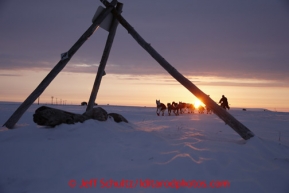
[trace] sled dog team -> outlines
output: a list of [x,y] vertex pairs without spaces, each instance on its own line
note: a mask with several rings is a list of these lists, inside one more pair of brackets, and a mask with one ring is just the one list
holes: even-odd
[[[196,109],[194,105],[193,104],[180,102],[178,103],[174,102],[170,103],[167,103],[167,106],[164,104],[159,101],[161,100],[156,100],[157,110],[156,112],[158,116],[162,113],[162,116],[164,116],[164,113],[167,108],[168,110],[168,115],[170,116],[172,111],[175,115],[177,115],[182,114],[186,112],[189,113],[194,113],[195,109]],[[201,106],[200,105],[197,109],[199,114],[201,114],[205,113],[205,107]],[[212,112],[210,108],[209,110],[208,106],[206,109],[206,113],[209,114],[213,113]]]

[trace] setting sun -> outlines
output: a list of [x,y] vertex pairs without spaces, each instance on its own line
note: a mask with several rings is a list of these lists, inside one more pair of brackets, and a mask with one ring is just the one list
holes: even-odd
[[202,105],[204,104],[199,100],[197,98],[194,103],[195,108],[198,108]]

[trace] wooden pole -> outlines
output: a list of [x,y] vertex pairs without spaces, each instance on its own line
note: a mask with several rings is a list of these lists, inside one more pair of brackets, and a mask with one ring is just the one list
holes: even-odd
[[[113,15],[117,18],[119,22],[138,43],[142,47],[164,68],[167,72],[185,87],[200,100],[207,106],[213,110],[213,112],[241,136],[245,140],[249,139],[254,136],[254,133],[250,131],[250,130],[231,115],[212,100],[208,95],[203,92],[196,86],[190,81],[186,78],[180,73],[170,64],[156,51],[155,51],[153,47],[143,39],[125,19],[114,9],[112,11]],[[105,0],[100,0],[106,7],[110,7],[110,3]]]
[[[96,97],[99,89],[106,64],[108,59],[113,42],[118,24],[118,20],[114,17],[112,21],[109,33],[103,53],[95,80],[93,88],[91,94],[86,110],[87,111],[92,109],[95,103]],[[123,4],[121,3],[117,3],[116,9],[118,13],[121,13],[122,11]]]
[[91,26],[90,26],[78,40],[69,50],[65,55],[67,57],[63,57],[37,87],[28,97],[18,108],[12,115],[5,123],[3,126],[5,126],[10,129],[12,129],[16,123],[21,117],[24,113],[42,93],[57,75],[65,66],[76,52],[83,44],[94,32],[98,27],[100,24],[111,11],[116,4],[118,0],[112,0],[112,3],[104,10],[101,13]]

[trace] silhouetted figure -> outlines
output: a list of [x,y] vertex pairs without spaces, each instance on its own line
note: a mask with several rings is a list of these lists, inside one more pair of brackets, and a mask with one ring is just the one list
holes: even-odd
[[227,108],[229,111],[230,108],[228,104],[228,100],[227,99],[223,94],[222,97],[219,102],[221,107],[222,107],[226,110]]

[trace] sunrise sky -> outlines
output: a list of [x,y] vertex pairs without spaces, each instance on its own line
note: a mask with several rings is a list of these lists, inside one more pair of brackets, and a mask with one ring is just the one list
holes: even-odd
[[[174,67],[204,92],[217,102],[223,94],[228,98],[231,107],[252,108],[264,108],[276,111],[289,111],[289,3],[285,0],[241,0],[184,0],[180,1],[166,0],[132,0],[122,0],[123,6],[123,16],[146,41]],[[42,1],[33,0],[21,1],[0,0],[0,101],[10,101],[23,102],[56,64],[60,59],[60,54],[66,52],[72,46],[91,24],[91,20],[98,6],[102,5],[99,0],[76,1],[72,0]],[[123,27],[119,25],[105,71],[107,75],[103,77],[96,103],[101,104],[145,106],[155,106],[155,100],[159,99],[164,103],[175,101],[193,103],[197,99],[175,80],[143,49],[137,43]],[[83,101],[88,101],[105,44],[108,32],[99,28],[76,53],[64,69],[54,80],[40,97],[40,103],[51,103],[52,97],[59,102],[65,100],[67,104],[79,104]]]

